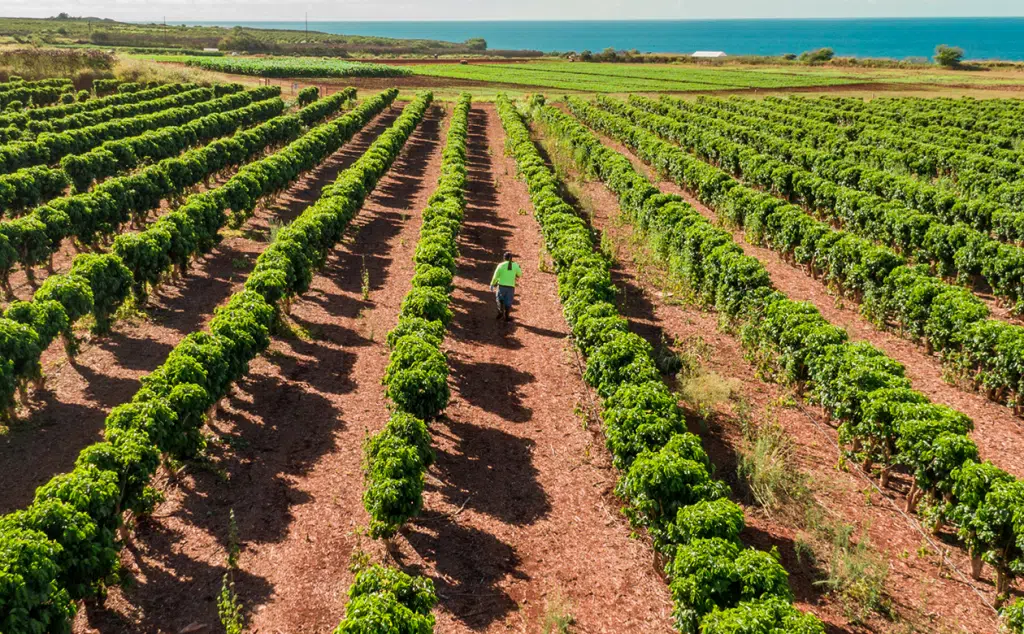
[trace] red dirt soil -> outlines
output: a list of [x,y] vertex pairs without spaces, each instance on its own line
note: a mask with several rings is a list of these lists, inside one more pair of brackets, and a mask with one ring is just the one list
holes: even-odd
[[180,280],[166,282],[151,296],[146,318],[116,321],[111,334],[86,342],[74,360],[67,360],[59,340],[44,353],[42,361],[47,378],[45,391],[31,393],[31,409],[0,438],[0,464],[4,464],[4,485],[0,492],[0,514],[28,505],[36,488],[55,474],[70,470],[81,449],[101,438],[103,423],[109,409],[130,399],[139,387],[138,379],[158,366],[177,341],[205,324],[214,309],[243,284],[259,253],[266,247],[271,223],[288,222],[319,196],[320,189],[361,154],[365,147],[396,118],[399,108],[392,108],[367,125],[361,133],[317,169],[306,174],[279,197],[276,204],[264,204],[239,232],[221,232],[225,239],[196,263]]
[[[756,506],[744,503],[748,526],[743,536],[744,542],[763,548],[778,547],[800,608],[810,610],[825,621],[830,632],[993,632],[999,627],[994,611],[985,604],[994,601],[994,586],[989,580],[966,583],[944,565],[938,547],[961,572],[971,570],[963,549],[940,540],[927,542],[914,521],[899,513],[909,483],[905,477],[894,478],[892,491],[866,493],[872,486],[859,469],[837,470],[836,434],[820,408],[803,405],[785,408],[778,403],[790,393],[780,386],[761,381],[745,357],[737,337],[720,331],[717,315],[694,308],[665,295],[660,279],[664,273],[651,265],[651,257],[636,246],[631,226],[618,220],[618,200],[601,182],[577,182],[585,207],[594,212],[594,225],[606,232],[617,246],[619,263],[614,272],[623,311],[630,319],[632,328],[656,346],[663,336],[701,352],[702,366],[730,384],[733,394],[749,402],[755,423],[779,422],[795,444],[797,466],[807,475],[812,495],[832,519],[854,525],[868,537],[890,567],[884,590],[896,616],[891,620],[872,615],[864,627],[852,624],[839,601],[814,583],[823,576],[827,561],[815,565],[797,556],[796,541],[803,536],[790,520],[769,515]],[[697,423],[691,430],[701,435],[719,475],[738,491],[742,491],[735,469],[744,440],[734,404],[720,405],[707,430]],[[679,193],[678,187],[662,181],[622,146],[602,137],[605,144],[623,153],[662,190]],[[781,287],[774,268],[769,268],[774,282]],[[971,584],[985,597],[981,600]]]
[[[567,340],[568,330],[558,302],[555,277],[538,271],[542,240],[524,184],[514,179],[516,163],[503,152],[504,136],[494,108],[488,105],[472,109],[469,130],[469,166],[471,180],[453,303],[455,316],[447,342],[454,395],[445,417],[433,424],[437,462],[430,473],[422,518],[396,540],[396,558],[403,566],[435,578],[441,598],[437,632],[539,632],[546,603],[560,597],[569,603],[576,620],[573,632],[670,632],[668,588],[654,571],[652,552],[644,542],[629,539],[629,528],[618,510],[622,504],[611,495],[616,476],[599,432],[584,430],[573,408],[590,409],[591,399]],[[512,324],[496,323],[493,297],[487,288],[495,264],[506,249],[512,252],[524,270]]]
[[[860,315],[856,304],[833,296],[825,284],[786,262],[780,255],[770,249],[746,243],[742,230],[735,230],[732,235],[747,255],[757,258],[770,273],[773,284],[793,300],[810,302],[816,306],[825,318],[835,325],[845,328],[853,341],[867,341],[904,365],[912,386],[933,401],[955,408],[971,417],[976,425],[971,437],[978,445],[982,458],[991,461],[1019,478],[1024,476],[1024,421],[1014,415],[1011,409],[990,400],[982,394],[952,385],[943,379],[944,371],[939,356],[927,354],[923,347],[902,338],[895,333],[876,329]],[[663,179],[624,146],[602,136],[602,141],[626,156],[663,191],[680,195],[698,211],[713,222],[717,220],[716,213],[673,182]]]
[[[564,596],[577,620],[574,632],[671,632],[669,591],[653,568],[650,547],[633,539],[611,491],[616,476],[598,433],[584,429],[573,408],[589,408],[589,396],[567,344],[553,276],[537,271],[541,241],[523,184],[514,179],[514,163],[503,155],[503,135],[493,106],[474,106],[470,116],[470,188],[453,306],[456,316],[449,335],[453,396],[447,415],[432,425],[438,458],[429,474],[423,514],[394,539],[390,551],[360,535],[369,518],[362,506],[362,446],[365,436],[382,428],[388,414],[380,380],[388,359],[384,336],[393,325],[413,272],[411,257],[418,236],[420,212],[437,181],[444,124],[436,112],[427,118],[354,222],[354,227],[305,295],[293,303],[292,320],[298,337],[274,341],[268,354],[258,358],[210,426],[222,440],[211,444],[208,468],[192,465],[172,477],[162,471],[159,486],[168,498],[138,530],[121,558],[133,581],[124,588],[113,588],[105,602],[89,602],[76,620],[76,633],[215,631],[219,629],[216,601],[225,569],[229,511],[234,509],[242,550],[235,586],[252,632],[324,633],[335,627],[344,614],[352,558],[364,554],[434,578],[440,596],[437,632],[538,632],[546,600]],[[514,252],[525,271],[513,324],[496,323],[488,284],[493,263],[506,248]],[[361,270],[365,267],[370,279],[369,300],[362,297]],[[347,148],[358,153],[366,136]],[[195,313],[198,328],[208,308]]]
[[[176,479],[163,474],[158,485],[168,498],[136,532],[133,544],[122,553],[122,562],[134,579],[130,587],[113,590],[105,602],[88,603],[76,622],[76,632],[178,632],[193,623],[219,629],[216,600],[226,568],[229,513],[234,509],[242,550],[235,588],[250,614],[251,631],[325,632],[337,625],[350,577],[347,572],[349,549],[319,550],[334,535],[351,537],[351,529],[366,515],[361,506],[361,446],[367,428],[375,429],[383,423],[383,398],[378,384],[386,361],[382,341],[402,296],[392,279],[412,277],[411,257],[416,227],[408,219],[431,192],[427,184],[437,180],[441,117],[435,109],[413,134],[396,163],[368,199],[341,246],[315,278],[309,292],[293,303],[291,320],[297,337],[274,341],[268,353],[258,358],[209,426],[222,441],[211,446],[209,468],[188,468]],[[360,155],[395,118],[399,109],[394,107],[333,157],[330,172],[322,173],[286,198],[280,209],[294,217],[319,197],[320,189]],[[286,621],[266,630],[259,625],[265,606],[284,596],[296,599],[285,608]],[[361,299],[361,272],[365,266],[370,278],[370,301]],[[337,602],[317,610],[307,609],[319,595]],[[346,576],[323,574],[324,563],[334,563]],[[312,557],[302,566],[288,556]],[[203,310],[194,316],[204,322],[210,315]]]

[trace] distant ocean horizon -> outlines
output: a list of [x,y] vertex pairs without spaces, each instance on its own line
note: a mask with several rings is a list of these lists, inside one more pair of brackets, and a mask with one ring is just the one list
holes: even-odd
[[[776,55],[801,52],[827,46],[833,48],[837,55],[901,59],[913,57],[931,57],[937,45],[946,44],[963,48],[968,59],[1024,60],[1024,17],[1016,18],[916,18],[804,19],[660,20],[606,21],[309,21],[310,30],[339,34],[442,40],[459,42],[478,37],[485,38],[490,49],[522,49],[552,52],[614,49],[682,53],[700,50],[723,51],[731,55]],[[304,21],[194,22],[190,24],[303,30]]]

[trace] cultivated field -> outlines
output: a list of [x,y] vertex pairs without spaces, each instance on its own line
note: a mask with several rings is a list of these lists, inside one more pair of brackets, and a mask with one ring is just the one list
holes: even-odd
[[[1019,575],[1024,557],[1024,193],[1021,100],[899,97],[652,95],[667,92],[800,88],[865,83],[857,73],[538,62],[522,65],[416,65],[410,77],[353,77],[354,87],[304,83],[294,94],[275,85],[94,81],[76,91],[67,79],[0,82],[0,471],[0,633],[229,632],[818,633],[1024,631]],[[435,99],[433,91],[398,91],[403,81],[492,80],[593,93],[589,95]],[[510,322],[496,320],[491,275],[506,250],[523,269]],[[274,77],[286,85],[295,77],[271,60],[211,58]]]

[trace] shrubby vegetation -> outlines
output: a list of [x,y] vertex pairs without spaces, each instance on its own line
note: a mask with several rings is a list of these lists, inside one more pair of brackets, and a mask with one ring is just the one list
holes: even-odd
[[[604,99],[600,105],[690,149],[702,158],[781,198],[758,192],[755,201],[726,201],[728,220],[744,226],[753,239],[762,240],[864,305],[865,312],[879,325],[894,324],[907,337],[941,353],[946,365],[994,399],[1020,409],[1023,384],[1024,327],[989,318],[989,308],[966,288],[940,280],[925,263],[933,263],[936,272],[964,280],[985,279],[996,295],[1024,307],[1024,248],[1001,243],[971,225],[908,209],[901,200],[933,200],[933,208],[984,210],[981,205],[958,205],[953,197],[915,179],[906,179],[906,193],[891,201],[844,185],[858,176],[865,188],[896,179],[891,174],[834,158],[836,151],[805,151],[725,121],[704,120],[698,110],[674,100],[653,101],[634,96],[630,106]],[[832,224],[814,218],[787,198],[847,226],[852,232],[834,230]],[[788,156],[799,156],[813,171],[775,159],[784,149]],[[760,154],[750,146],[772,148],[772,156]],[[1000,217],[1019,216],[1020,212],[1006,210]],[[896,250],[875,243],[896,245]],[[686,107],[686,116],[677,109]]]
[[[740,331],[749,353],[770,376],[799,385],[839,423],[839,432],[849,457],[869,468],[878,463],[883,479],[897,463],[909,471],[914,481],[907,499],[908,510],[920,510],[936,531],[948,522],[954,526],[976,560],[975,574],[980,574],[982,558],[995,568],[999,600],[1004,599],[1022,558],[1020,518],[1024,518],[1024,485],[996,467],[980,461],[976,445],[967,435],[974,425],[967,415],[929,401],[923,394],[913,391],[901,365],[867,343],[850,343],[845,331],[828,323],[812,305],[792,301],[771,287],[767,272],[735,244],[728,232],[713,226],[697,212],[674,196],[651,197],[646,205],[636,206],[634,190],[621,190],[623,207],[648,235],[656,251],[703,302],[721,312]],[[778,227],[782,219],[771,218],[793,206],[737,182],[726,173],[620,117],[604,112],[579,100],[570,100],[571,112],[590,125],[626,143],[645,160],[672,177],[729,220],[747,226]],[[617,172],[631,166],[625,157],[613,158],[599,151],[591,153],[591,168],[609,182],[620,182]],[[540,114],[551,128],[563,127],[582,137],[578,122],[557,110],[548,107]]]
[[431,610],[438,601],[432,580],[422,577],[412,577],[395,569],[379,566],[372,566],[358,573],[349,591],[349,601],[346,607],[346,616],[333,632],[339,634],[432,634],[435,622]]
[[[803,633],[825,632],[817,618],[792,608],[787,574],[779,562],[777,553],[744,548],[737,540],[743,526],[742,511],[726,498],[727,486],[711,477],[710,463],[697,437],[687,432],[683,415],[655,366],[650,344],[629,330],[614,305],[615,290],[609,274],[610,262],[594,245],[588,224],[560,197],[557,177],[547,168],[518,112],[508,99],[500,95],[497,107],[508,136],[508,148],[526,182],[547,247],[557,270],[559,293],[567,321],[588,363],[584,379],[602,396],[606,437],[616,465],[624,471],[615,490],[628,503],[627,514],[634,526],[646,528],[670,562],[666,570],[673,596],[675,623],[681,632],[732,631],[748,612],[759,614],[758,625],[764,632],[798,626]],[[535,104],[537,114],[560,143],[564,144],[583,170],[611,184],[628,214],[671,208],[680,221],[685,210],[678,197],[663,195],[632,168],[629,160],[602,147],[598,139],[569,117],[552,107]],[[721,304],[736,308],[752,286],[743,274],[722,280]],[[731,261],[738,262],[744,257],[729,253]]]
[[[10,608],[0,615],[0,628],[5,632],[67,632],[78,600],[95,594],[115,570],[124,511],[147,514],[154,498],[147,485],[163,453],[181,460],[195,457],[204,447],[201,429],[207,415],[226,394],[232,383],[245,374],[252,359],[269,345],[269,334],[288,298],[305,290],[314,269],[321,266],[370,191],[390,166],[417,122],[402,117],[357,161],[326,189],[319,200],[280,232],[261,257],[242,290],[216,311],[207,331],[190,334],[172,350],[164,364],[142,379],[142,386],[131,402],[114,408],[106,420],[105,440],[83,450],[72,473],[58,476],[39,489],[29,509],[0,518],[0,564],[5,583],[0,586],[0,603]],[[423,581],[409,582],[403,577],[380,571],[364,578],[358,593],[373,598],[386,590],[415,611],[434,604],[432,589]],[[116,255],[94,255],[89,268],[97,270],[117,265]]]
[[411,75],[412,71],[406,68],[371,63],[342,61],[335,59],[303,58],[254,58],[232,57],[200,57],[183,59],[187,65],[206,70],[264,77],[393,77]]
[[441,173],[438,185],[422,215],[423,221],[414,257],[416,267],[411,290],[402,302],[397,326],[386,336],[391,353],[383,381],[393,414],[382,431],[369,440],[366,447],[366,466],[368,485],[362,499],[371,517],[370,536],[391,538],[404,522],[418,513],[421,507],[425,472],[433,460],[427,423],[447,407],[449,398],[447,358],[441,348],[443,336],[452,316],[449,304],[457,254],[457,239],[465,209],[464,189],[467,177],[466,152],[470,95],[463,93],[455,105],[442,158]]
[[[134,293],[140,302],[164,273],[172,268],[182,272],[196,254],[209,250],[219,241],[218,230],[226,223],[226,209],[243,218],[261,197],[276,190],[319,162],[395,98],[396,91],[389,91],[335,122],[316,129],[294,145],[247,168],[222,187],[191,197],[184,206],[166,215],[142,233],[118,235],[111,254],[83,254],[76,257],[69,273],[51,275],[35,294],[31,308],[15,302],[4,317],[23,325],[19,335],[0,342],[0,352],[27,350],[37,358],[55,337],[63,334],[69,355],[76,348],[70,326],[89,313],[94,319],[94,329],[105,331],[115,311]],[[90,241],[106,227],[107,234],[131,218],[132,209],[123,195],[124,207],[116,208],[111,192],[120,192],[137,178],[135,204],[153,205],[225,166],[223,161],[245,162],[270,145],[298,137],[303,126],[337,111],[355,92],[341,91],[292,115],[285,115],[185,154],[182,158],[167,159],[133,176],[111,179],[87,194],[58,200],[23,218],[0,224],[0,236],[17,235],[35,262],[46,258],[67,234]],[[0,400],[5,418],[12,414],[15,394],[38,377],[37,362],[0,366]],[[7,245],[11,257],[18,257],[9,240],[0,242],[0,246]],[[150,174],[175,174],[176,178],[153,178]],[[143,202],[144,187],[149,187],[150,202]],[[179,169],[176,164],[192,165],[196,169]],[[110,214],[105,225],[100,214]],[[68,221],[80,218],[79,224]]]

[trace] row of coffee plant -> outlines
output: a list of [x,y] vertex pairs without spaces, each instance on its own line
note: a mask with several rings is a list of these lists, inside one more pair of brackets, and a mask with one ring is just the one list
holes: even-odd
[[23,168],[8,174],[0,175],[0,213],[12,216],[25,209],[62,194],[67,187],[73,184],[77,192],[86,192],[94,181],[134,169],[145,161],[156,161],[182,153],[186,149],[281,114],[284,110],[284,102],[278,97],[279,87],[263,87],[237,95],[253,102],[224,112],[215,112],[186,123],[169,126],[123,139],[108,141],[98,147],[80,154],[65,155],[57,168],[38,166]]
[[[998,241],[1021,242],[1024,238],[1024,213],[1017,210],[1024,199],[1024,189],[1015,181],[1007,181],[995,192],[1003,201],[960,197],[926,179],[891,173],[891,166],[867,160],[866,156],[887,157],[897,161],[916,161],[921,155],[912,152],[897,158],[875,138],[874,143],[852,145],[839,141],[820,148],[810,148],[779,135],[779,127],[758,118],[706,106],[683,106],[677,100],[663,100],[661,104],[637,97],[631,101],[646,110],[667,114],[692,125],[711,126],[714,132],[770,156],[781,165],[786,163],[795,169],[787,183],[776,177],[773,189],[789,189],[779,193],[802,201],[809,208],[849,224],[852,230],[870,232],[872,238],[884,241],[923,261],[932,261],[943,275],[958,274],[964,281],[984,277],[1002,298],[1016,304],[1023,296],[1017,276],[1006,270],[1024,260],[1024,250]],[[973,174],[964,181],[976,184],[994,179]]]
[[[51,118],[43,120],[31,119],[26,126],[28,133],[37,135],[49,132],[55,133],[95,126],[115,120],[125,119],[166,109],[173,102],[164,102],[159,98],[150,97],[143,99],[139,96],[158,94],[165,91],[162,86],[153,89],[124,94],[117,105],[110,105],[101,109],[93,109],[64,115],[59,118]],[[215,98],[238,92],[243,89],[240,84],[217,84],[211,87]],[[164,95],[163,98],[182,94],[201,87],[193,84],[183,84],[191,88],[187,90],[174,90]],[[180,105],[189,105],[188,101]]]
[[[976,576],[981,574],[983,560],[989,562],[997,572],[997,594],[1004,599],[1024,553],[1024,483],[982,459],[969,435],[974,423],[960,411],[933,403],[912,388],[902,365],[867,343],[850,343],[846,331],[827,322],[812,304],[792,301],[772,287],[769,274],[757,260],[745,255],[727,231],[714,226],[691,207],[672,197],[650,197],[646,203],[637,200],[634,189],[622,189],[623,172],[634,171],[629,160],[594,143],[594,137],[577,120],[550,107],[539,113],[548,126],[589,147],[588,168],[617,191],[626,214],[646,233],[653,250],[704,304],[720,312],[741,334],[746,349],[768,375],[799,386],[839,424],[839,435],[847,454],[870,471],[877,463],[885,485],[893,468],[904,469],[914,480],[907,498],[908,511],[920,510],[936,532],[951,524],[970,552]],[[722,171],[618,117],[576,102],[572,111],[586,123],[629,145],[644,161],[667,173],[724,217],[732,213],[744,217],[785,212],[785,205],[770,195],[742,185]]]
[[[829,223],[816,220],[801,208],[764,193],[756,209],[726,200],[722,209],[730,223],[745,227],[752,240],[763,240],[796,264],[807,266],[811,274],[824,277],[828,283],[862,303],[864,311],[878,326],[896,326],[902,335],[940,353],[945,365],[965,382],[984,392],[989,398],[1024,412],[1024,327],[991,318],[988,307],[965,288],[945,282],[932,275],[928,265],[910,265],[895,252],[852,233],[836,230]],[[580,115],[634,138],[633,144],[645,143],[655,133],[693,148],[711,147],[698,141],[691,144],[681,139],[703,134],[703,128],[692,127],[622,105],[604,101],[603,106],[627,117],[604,115],[584,102],[569,100]],[[736,150],[751,162],[725,160],[722,152],[699,150],[698,155],[736,172],[760,175],[750,179],[766,189],[771,189],[760,176],[771,172],[758,167],[772,164],[771,159],[755,160],[759,155],[751,150]],[[1012,255],[998,262],[1012,272],[1018,259],[1023,265],[1013,282],[1010,276],[999,276],[1018,286],[1024,271],[1024,258]],[[931,235],[946,235],[952,240],[959,234],[935,224]],[[729,147],[732,143],[711,133],[708,143],[717,147]],[[640,126],[629,125],[630,120],[638,122]]]
[[32,141],[18,141],[0,146],[0,173],[7,173],[23,167],[57,163],[63,156],[84,152],[100,145],[106,141],[133,136],[145,131],[171,125],[178,125],[211,113],[226,111],[247,103],[245,95],[240,85],[232,85],[228,94],[217,99],[214,88],[200,88],[159,99],[160,104],[159,110],[130,117],[117,119],[95,125],[53,133],[43,133]]
[[927,179],[943,179],[933,182],[942,190],[968,196],[985,195],[999,186],[1019,180],[1024,174],[1019,162],[1024,156],[1015,150],[994,148],[982,153],[973,148],[965,149],[932,140],[929,134],[923,141],[917,129],[901,127],[896,129],[873,125],[843,128],[777,109],[768,104],[753,100],[702,98],[697,101],[710,114],[727,118],[736,123],[759,122],[758,129],[817,150],[833,152],[838,156],[874,167]]
[[[783,102],[808,110],[831,123],[847,126],[869,125],[890,128],[921,130],[934,142],[962,147],[968,144],[984,147],[1009,149],[1014,146],[1014,140],[1020,137],[1020,127],[1014,125],[1014,119],[1020,117],[1020,109],[1016,99],[977,100],[944,98],[935,100],[915,98],[883,99],[866,101],[852,98],[792,99],[781,100],[777,97],[768,97],[766,101],[777,104]],[[954,116],[948,116],[955,110]]]
[[[68,354],[73,354],[75,346],[72,326],[82,317],[91,314],[98,330],[105,330],[116,311],[132,292],[140,303],[168,269],[184,272],[192,258],[213,248],[219,241],[219,231],[227,222],[226,209],[242,214],[254,207],[261,197],[278,191],[334,152],[398,95],[395,90],[385,92],[340,119],[314,129],[275,154],[247,166],[222,186],[190,197],[185,204],[160,219],[144,232],[117,236],[112,253],[76,255],[69,273],[51,275],[35,294],[32,302],[12,302],[0,323],[0,328],[5,334],[0,349],[11,365],[0,368],[0,402],[10,417],[16,391],[24,397],[28,382],[41,380],[39,358],[54,339],[63,335]],[[296,138],[300,130],[301,113],[278,118],[278,124],[241,141],[244,152],[235,153],[250,157],[272,143]],[[340,107],[346,97],[339,93],[332,110],[319,107],[330,99],[311,105],[326,115]]]
[[[520,115],[505,97],[500,95],[497,107],[508,137],[508,148],[526,182],[543,237],[557,271],[559,296],[576,343],[586,360],[585,379],[602,398],[605,435],[615,466],[623,471],[615,490],[628,504],[626,512],[634,526],[646,528],[657,548],[671,559],[666,568],[673,600],[676,625],[681,632],[710,634],[743,631],[825,632],[819,619],[792,608],[788,574],[778,560],[778,553],[743,547],[738,536],[744,525],[742,510],[727,498],[728,486],[712,478],[710,461],[696,436],[686,431],[685,417],[656,367],[651,344],[630,329],[614,304],[616,294],[609,258],[596,249],[590,227],[560,195],[560,183],[539,154]],[[559,141],[568,143],[576,160],[600,160],[604,169],[616,169],[616,186],[632,206],[679,206],[678,199],[662,195],[638,174],[628,172],[613,155],[597,157],[600,145],[592,135],[585,146],[578,130],[551,127]]]
[[393,568],[374,565],[358,572],[349,591],[349,597],[345,617],[332,634],[433,634],[435,619],[431,611],[438,601],[433,582],[426,577],[413,577]]
[[[996,295],[1018,311],[1024,310],[1024,248],[999,242],[984,232],[953,218],[944,218],[932,213],[920,213],[904,204],[901,195],[894,199],[873,193],[879,181],[894,178],[891,174],[835,158],[835,152],[826,150],[807,150],[756,129],[689,112],[684,113],[672,107],[643,98],[633,98],[632,103],[640,105],[647,114],[622,103],[603,101],[602,106],[628,115],[643,126],[656,128],[659,134],[684,145],[694,153],[727,169],[740,178],[798,203],[822,217],[864,237],[889,245],[918,262],[930,263],[942,277],[956,276],[963,281],[984,280]],[[1006,209],[1002,216],[1007,226],[1024,226],[1024,213]],[[650,111],[676,116],[663,117]],[[919,179],[904,177],[917,184]]]
[[63,94],[75,91],[70,79],[49,79],[35,82],[20,82],[4,90],[0,90],[0,109],[19,110],[28,106],[38,106],[52,104],[58,101]]
[[[190,83],[174,83],[160,85],[149,89],[132,93],[124,93],[71,104],[66,104],[13,112],[0,113],[0,129],[14,126],[22,131],[30,133],[49,131],[61,131],[73,128],[78,121],[84,121],[86,125],[94,125],[113,118],[132,116],[146,111],[133,109],[119,110],[114,107],[153,102],[160,98],[197,89],[199,85]],[[101,111],[98,119],[83,119],[73,118],[74,114]]]
[[[181,459],[195,458],[205,445],[201,430],[207,415],[247,371],[250,362],[269,345],[271,330],[278,318],[282,302],[307,288],[313,270],[322,265],[369,194],[397,156],[420,118],[404,115],[370,147],[369,151],[325,189],[320,199],[280,232],[259,259],[245,286],[216,311],[207,331],[187,336],[172,350],[164,364],[142,379],[142,387],[130,402],[114,408],[106,418],[105,440],[82,450],[73,472],[57,476],[37,490],[35,499],[27,509],[0,518],[0,570],[4,570],[4,583],[0,585],[0,631],[10,634],[68,631],[79,600],[97,594],[115,570],[126,510],[139,515],[151,512],[155,496],[149,485],[163,453]],[[422,112],[431,97],[425,94],[406,109]]]
[[448,383],[449,370],[445,354],[440,348],[452,315],[449,304],[458,253],[457,240],[465,208],[467,122],[472,96],[465,94],[459,98],[452,114],[437,187],[423,212],[420,234],[414,256],[415,269],[411,289],[402,302],[397,326],[386,337],[392,353],[383,379],[392,414],[383,429],[369,440],[365,448],[367,488],[362,499],[371,519],[369,530],[371,537],[391,538],[404,522],[421,511],[425,472],[433,460],[430,435],[426,423],[438,416],[447,405],[450,397]]
[[19,218],[0,222],[0,285],[7,287],[7,279],[18,262],[26,271],[47,261],[59,250],[64,239],[71,238],[81,244],[95,246],[99,240],[116,234],[126,221],[140,222],[165,199],[177,196],[223,170],[243,164],[273,145],[294,139],[312,114],[316,120],[331,115],[342,107],[351,93],[337,93],[311,105],[294,115],[283,115],[252,128],[188,151],[180,156],[168,158],[133,173],[108,179],[88,192],[54,199]]
[[[850,135],[858,140],[854,146],[839,140],[834,150],[834,155],[875,167],[903,167],[896,170],[913,172],[931,171],[930,165],[936,164],[944,170],[935,181],[930,177],[919,179],[900,174],[871,172],[862,180],[857,170],[846,173],[850,183],[888,198],[894,199],[921,212],[938,215],[948,222],[963,222],[1005,241],[1024,242],[1024,215],[1018,211],[1024,200],[1024,185],[1018,165],[1024,155],[1019,150],[1002,148],[982,150],[1000,155],[998,159],[974,152],[953,149],[937,140],[930,144],[916,143],[903,137],[915,132],[902,127],[889,130],[884,134],[872,134],[859,128],[840,129],[840,137]],[[813,117],[813,105],[804,110],[783,107],[779,113],[777,101],[762,107],[770,109],[769,119],[792,114],[807,123]],[[893,121],[885,117],[875,117],[872,126],[891,126]],[[831,123],[820,122],[819,127],[833,133],[836,129]],[[1008,139],[1001,142],[1015,147],[1018,141]],[[758,105],[748,111],[763,114]],[[824,160],[828,164],[828,148],[822,148],[826,153]],[[903,151],[893,150],[893,144]]]

